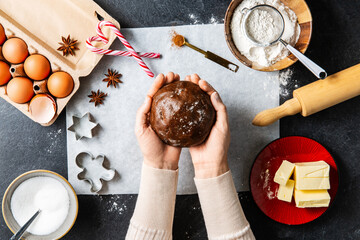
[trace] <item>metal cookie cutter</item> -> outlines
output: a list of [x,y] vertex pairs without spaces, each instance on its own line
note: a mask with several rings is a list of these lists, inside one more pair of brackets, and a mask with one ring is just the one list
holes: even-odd
[[88,112],[81,117],[78,117],[74,115],[72,118],[73,118],[73,124],[67,129],[70,131],[74,132],[75,134],[76,140],[82,139],[84,137],[88,138],[92,138],[93,136],[92,131],[98,124],[93,121],[92,122],[91,116],[89,112]]
[[95,159],[92,154],[88,152],[82,152],[77,155],[76,159],[76,163],[78,167],[79,167],[83,170],[76,176],[80,180],[84,180],[89,182],[91,186],[91,192],[95,193],[100,191],[103,185],[103,181],[109,181],[113,179],[115,175],[115,169],[109,169],[105,168],[103,164],[105,157],[104,155],[98,155]]

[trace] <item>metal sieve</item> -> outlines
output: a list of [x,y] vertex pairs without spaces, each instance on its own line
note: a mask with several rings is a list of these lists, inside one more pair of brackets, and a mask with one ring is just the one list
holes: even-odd
[[[262,5],[257,5],[249,9],[247,8],[243,8],[242,11],[243,16],[241,24],[241,28],[244,34],[248,40],[257,46],[266,47],[274,44],[280,42],[306,67],[319,79],[323,79],[327,77],[326,71],[304,55],[299,51],[293,47],[283,40],[281,39],[283,35],[285,28],[285,23],[284,19],[282,15],[275,7],[264,4],[260,4]],[[276,21],[280,24],[278,34],[274,38],[269,41],[261,41],[250,34],[249,17],[257,11],[261,11],[265,11],[271,15],[275,21]]]

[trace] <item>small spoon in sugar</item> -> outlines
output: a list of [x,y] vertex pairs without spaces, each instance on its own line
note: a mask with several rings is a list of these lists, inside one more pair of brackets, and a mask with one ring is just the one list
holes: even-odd
[[42,211],[39,209],[23,226],[9,239],[12,240],[20,240],[22,236],[27,229],[40,213]]

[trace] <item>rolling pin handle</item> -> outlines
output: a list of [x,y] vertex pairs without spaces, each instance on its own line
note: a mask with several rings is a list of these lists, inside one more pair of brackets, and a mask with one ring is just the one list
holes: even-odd
[[258,126],[267,126],[273,123],[283,117],[287,116],[294,115],[301,112],[302,110],[300,102],[295,98],[291,98],[293,99],[288,100],[278,107],[271,109],[265,110],[256,115],[252,122],[253,125]]

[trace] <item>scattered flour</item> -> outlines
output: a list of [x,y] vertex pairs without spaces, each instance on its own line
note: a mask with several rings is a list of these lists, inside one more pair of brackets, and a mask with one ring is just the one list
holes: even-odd
[[[119,195],[114,195],[107,201],[106,206],[107,204],[107,211],[110,212],[116,212],[120,215],[123,215],[128,209],[126,202],[127,201],[131,200],[133,198],[130,194],[129,199],[128,199],[124,202],[120,203],[120,199],[121,200]],[[100,195],[101,199],[102,201],[102,197]]]
[[121,216],[127,209],[127,207],[123,202],[120,206],[117,202],[113,202],[113,203],[110,208],[109,211],[109,212],[113,212],[115,211],[119,213]]
[[265,192],[268,199],[271,200],[275,198],[277,193],[276,191],[272,191],[270,183],[273,179],[273,178],[270,174],[269,168],[270,166],[270,161],[267,161],[265,165],[266,170],[261,172],[260,175],[260,179],[263,180],[263,185],[262,187]]
[[280,92],[280,96],[285,98],[290,96],[292,93],[292,89],[295,89],[299,87],[298,81],[295,79],[296,80],[292,80],[293,70],[292,70],[288,68],[288,69],[282,71],[281,70],[279,74]]
[[201,21],[200,17],[194,13],[190,13],[188,16],[188,17],[190,20],[190,25],[202,24],[216,24],[223,23],[224,21],[224,19],[219,19],[214,15],[212,14],[209,20],[204,22],[205,21]]
[[[282,98],[286,98],[290,96],[291,96],[293,89],[296,89],[300,87],[298,81],[299,80],[293,79],[293,70],[289,68],[286,69],[281,71],[280,71],[278,75],[278,78],[274,78],[271,76],[264,76],[264,81],[262,82],[263,88],[265,91],[266,98],[271,98],[273,99],[278,97],[278,93]],[[279,92],[271,87],[269,86],[273,86],[274,85],[281,87]],[[273,90],[269,91],[269,88]]]
[[262,173],[264,173],[262,178],[264,179],[263,189],[264,189],[268,188],[270,179],[270,176],[269,169],[265,169],[267,170],[264,172]]
[[[270,5],[278,9],[284,18],[285,24],[284,33],[282,37],[283,40],[293,46],[295,45],[298,40],[300,33],[300,27],[297,21],[297,17],[295,13],[278,0],[244,0],[237,8],[234,13],[231,23],[232,36],[235,44],[239,51],[248,58],[248,59],[261,66],[269,66],[289,55],[289,51],[279,42],[267,47],[261,47],[256,45],[249,40],[242,31],[242,27],[241,27],[243,15],[241,11],[244,7],[249,9],[257,5],[264,4]],[[269,27],[270,26],[274,27],[270,16],[262,12],[261,16],[254,16],[265,26]],[[267,37],[263,34],[261,28],[254,28],[254,35],[263,37],[264,38],[270,38],[274,36]],[[274,34],[276,31],[272,29]]]
[[193,14],[189,14],[188,16],[191,21],[191,24],[200,24],[199,16],[198,18],[195,14],[191,13]]
[[288,69],[279,72],[279,82],[281,86],[287,86],[289,83],[289,81],[293,73],[293,71],[292,70],[288,68]]
[[277,193],[278,192],[271,191],[270,186],[269,186],[267,190],[267,198],[270,200],[274,199],[276,197]]
[[215,16],[213,15],[212,15],[209,21],[210,24],[218,24],[219,22]]
[[193,210],[195,211],[196,209],[197,211],[202,209],[201,208],[200,206],[193,206],[192,209]]
[[53,150],[57,149],[60,139],[61,138],[59,138],[62,133],[62,130],[60,129],[52,131],[51,131],[47,133],[47,136],[49,144],[48,149],[47,147],[46,151],[48,154],[52,154],[53,152]]

